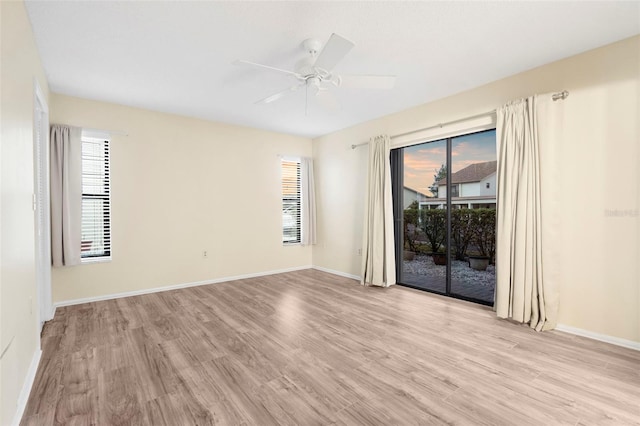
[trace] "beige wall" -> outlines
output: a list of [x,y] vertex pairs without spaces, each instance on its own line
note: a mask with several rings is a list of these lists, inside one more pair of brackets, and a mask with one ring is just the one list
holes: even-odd
[[0,351],[6,351],[0,363],[0,425],[10,424],[16,412],[19,395],[25,383],[30,363],[39,350],[35,277],[35,255],[34,214],[32,208],[33,180],[33,133],[34,77],[47,97],[48,88],[23,3],[1,1],[0,6],[1,49],[0,58],[1,69],[0,86],[1,93],[0,116],[1,137],[0,160],[0,186],[1,190],[0,215]]
[[[571,95],[565,101],[565,137],[559,151],[562,168],[558,173],[561,233],[557,237],[561,259],[561,300],[559,320],[562,324],[633,341],[640,341],[640,326],[639,219],[638,215],[640,178],[638,170],[640,155],[638,125],[639,121],[640,37],[634,37],[440,100],[375,120],[314,140],[319,227],[318,245],[313,252],[313,265],[359,276],[361,258],[356,255],[362,240],[362,220],[366,174],[367,147],[350,150],[350,144],[366,141],[372,136],[383,133],[392,135],[489,111],[511,100],[534,94],[568,89]],[[626,217],[609,216],[607,210],[630,212]]]
[[[113,136],[111,146],[112,204],[112,262],[53,269],[53,300],[57,302],[222,278],[311,265],[312,256],[311,247],[293,246],[284,247],[281,242],[280,156],[311,156],[311,140],[303,138],[93,101],[52,94],[51,122],[126,132],[128,136]],[[203,250],[208,251],[208,258],[203,258]]]

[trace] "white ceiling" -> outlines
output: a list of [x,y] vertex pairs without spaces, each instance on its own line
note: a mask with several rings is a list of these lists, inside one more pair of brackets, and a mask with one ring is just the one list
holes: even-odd
[[[315,137],[449,95],[640,33],[640,2],[288,2],[30,1],[26,4],[51,90],[58,93],[299,135]],[[314,37],[326,41],[333,31],[355,42],[355,47],[334,71],[349,74],[397,74],[396,88],[386,91],[339,88],[334,90],[341,108],[331,113],[312,102],[305,117],[303,89],[282,100],[263,106],[253,102],[293,85],[296,80],[286,75],[231,64],[239,58],[289,69],[305,54],[299,47],[303,39]]]

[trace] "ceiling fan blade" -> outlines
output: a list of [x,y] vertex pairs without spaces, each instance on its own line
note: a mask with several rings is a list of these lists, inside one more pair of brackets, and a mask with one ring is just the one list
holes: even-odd
[[354,43],[334,33],[333,33],[315,61],[314,67],[322,69],[326,71],[331,71],[342,58],[354,47]]
[[274,67],[262,64],[252,62],[244,60],[237,60],[233,62],[233,65],[246,65],[263,68],[266,69],[292,75],[299,78],[303,76],[295,72]]
[[348,88],[373,89],[391,89],[395,86],[396,76],[376,75],[340,75],[340,86]]
[[302,86],[306,84],[305,83],[301,83],[297,85],[296,85],[277,93],[271,95],[255,102],[255,104],[267,104],[278,100],[283,97],[297,90]]

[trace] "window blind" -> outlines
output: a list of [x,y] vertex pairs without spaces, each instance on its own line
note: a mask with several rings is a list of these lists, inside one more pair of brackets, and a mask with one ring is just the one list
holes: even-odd
[[110,168],[110,157],[109,140],[94,138],[83,137],[82,142],[82,238],[81,255],[84,260],[99,258],[107,258],[111,256]]
[[287,160],[283,159],[281,164],[282,170],[282,213],[283,227],[282,240],[284,244],[293,244],[301,242],[301,207],[300,162],[296,160]]

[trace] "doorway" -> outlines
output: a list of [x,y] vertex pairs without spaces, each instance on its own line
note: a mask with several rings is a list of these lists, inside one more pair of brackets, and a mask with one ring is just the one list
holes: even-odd
[[422,143],[392,150],[391,156],[396,244],[396,277],[399,284],[493,306],[495,289],[495,262],[496,180],[497,169],[495,129]]

